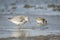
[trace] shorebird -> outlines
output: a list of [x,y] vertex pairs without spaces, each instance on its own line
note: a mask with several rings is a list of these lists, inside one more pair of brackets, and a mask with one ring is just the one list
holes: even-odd
[[37,20],[36,21],[38,25],[43,26],[47,24],[47,20],[45,18],[39,17],[35,19]]
[[[23,30],[20,30],[23,24],[27,23],[28,21],[28,17],[26,16],[16,16],[12,18],[8,18],[8,22],[9,21],[17,25],[18,26],[17,29],[18,32],[17,32],[13,34],[12,35],[12,36],[17,37],[19,37],[23,35],[25,36],[25,32],[24,34]],[[15,34],[16,34],[16,35],[15,36]]]
[[12,18],[8,18],[9,21],[17,25],[21,25],[27,22],[28,22],[28,17],[26,16],[16,16]]

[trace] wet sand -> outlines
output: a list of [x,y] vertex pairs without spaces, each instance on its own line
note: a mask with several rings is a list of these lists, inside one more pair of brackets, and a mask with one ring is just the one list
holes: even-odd
[[[54,35],[54,34],[52,35],[43,36],[42,34],[41,36],[35,36],[35,37],[27,37],[27,38],[22,37],[22,38],[20,37],[20,38],[15,38],[16,37],[0,38],[0,40],[60,40],[60,35]],[[24,38],[24,39],[23,38]]]

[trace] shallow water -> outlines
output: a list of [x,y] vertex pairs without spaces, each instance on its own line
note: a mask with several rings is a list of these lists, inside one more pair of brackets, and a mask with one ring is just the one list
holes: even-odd
[[[32,15],[29,16],[28,15],[25,15],[29,17],[30,21],[26,23],[24,25],[22,25],[22,29],[21,30],[23,30],[23,33],[25,33],[25,36],[27,36],[27,37],[30,36],[31,37],[31,36],[39,36],[39,35],[49,35],[49,34],[56,34],[56,35],[60,35],[60,16],[57,15],[54,16],[54,15],[53,16],[51,15],[51,16],[48,16],[48,15],[40,15],[38,16],[38,15],[32,16]],[[8,21],[8,18],[13,16],[13,15],[8,15],[8,16],[7,15],[3,15],[0,17],[0,37],[10,37],[11,36],[14,37],[15,35],[17,35],[16,33],[17,33],[17,28],[18,26]],[[35,20],[36,17],[43,17],[46,18],[47,22],[49,23],[46,26],[38,26]],[[27,29],[24,29],[24,28],[27,28]],[[31,28],[34,28],[34,29],[31,29]],[[5,36],[6,34],[7,36]],[[16,16],[14,15],[14,16]],[[21,33],[20,33],[21,34]],[[12,36],[13,35],[13,36]]]
[[[22,29],[20,29],[22,32],[19,33],[19,34],[23,35],[22,33],[26,34],[24,36],[26,36],[26,37],[32,37],[32,36],[49,35],[50,34],[60,35],[60,11],[53,11],[52,8],[48,8],[47,6],[48,6],[49,3],[52,3],[52,4],[60,4],[60,0],[57,0],[57,1],[55,0],[54,2],[53,0],[38,0],[38,1],[37,0],[25,0],[25,1],[24,0],[18,0],[18,2],[16,3],[16,0],[10,0],[8,1],[8,0],[0,0],[0,38],[15,37],[17,36],[17,33],[18,31],[17,31],[17,28],[18,26],[12,23],[13,23],[8,21],[8,18],[13,17],[18,15],[24,15],[29,17],[29,22],[25,23],[24,25],[22,25]],[[35,20],[37,17],[43,17],[46,18],[46,20],[47,20],[48,24],[46,26],[39,26],[37,25],[36,20]],[[30,4],[32,5],[35,6],[35,7],[32,8],[28,8],[28,9],[24,8],[24,6],[25,4]],[[11,9],[12,8],[11,3],[16,3],[16,7],[18,8],[14,10]],[[15,39],[12,39],[12,40],[20,40],[20,39],[17,39],[15,38]],[[43,7],[43,9],[41,9],[37,7]],[[3,11],[1,12],[1,9],[4,9],[4,12]],[[49,40],[53,40],[53,39],[49,39]],[[36,7],[37,9],[34,8]],[[9,40],[11,40],[10,38]],[[8,40],[8,39],[5,39]],[[9,10],[9,12],[8,11]],[[26,1],[26,2],[25,2]],[[55,40],[55,39],[54,40]]]

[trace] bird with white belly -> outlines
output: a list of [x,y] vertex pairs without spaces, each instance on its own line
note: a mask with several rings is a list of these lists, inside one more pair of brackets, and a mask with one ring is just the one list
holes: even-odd
[[25,36],[25,34],[22,29],[22,33],[20,29],[21,29],[22,25],[28,22],[28,17],[26,16],[16,16],[12,18],[8,18],[8,22],[9,21],[17,25],[18,25],[17,30],[18,32],[13,33],[12,36],[17,37],[19,37],[23,35]]
[[38,25],[43,26],[47,24],[47,20],[45,18],[39,17],[35,19],[37,20],[36,21]]
[[28,22],[28,17],[26,16],[16,16],[12,18],[8,18],[9,21],[15,23],[17,25],[21,25],[27,22]]

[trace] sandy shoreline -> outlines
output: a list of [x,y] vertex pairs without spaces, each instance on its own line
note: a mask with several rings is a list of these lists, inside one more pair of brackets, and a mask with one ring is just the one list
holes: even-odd
[[0,38],[0,40],[20,40],[18,39],[23,40],[21,39],[26,40],[60,40],[60,35],[49,35],[45,36],[41,35],[41,36],[29,37],[28,37],[24,39],[22,38],[24,37],[20,38],[22,37],[18,38],[12,37],[4,38]]

